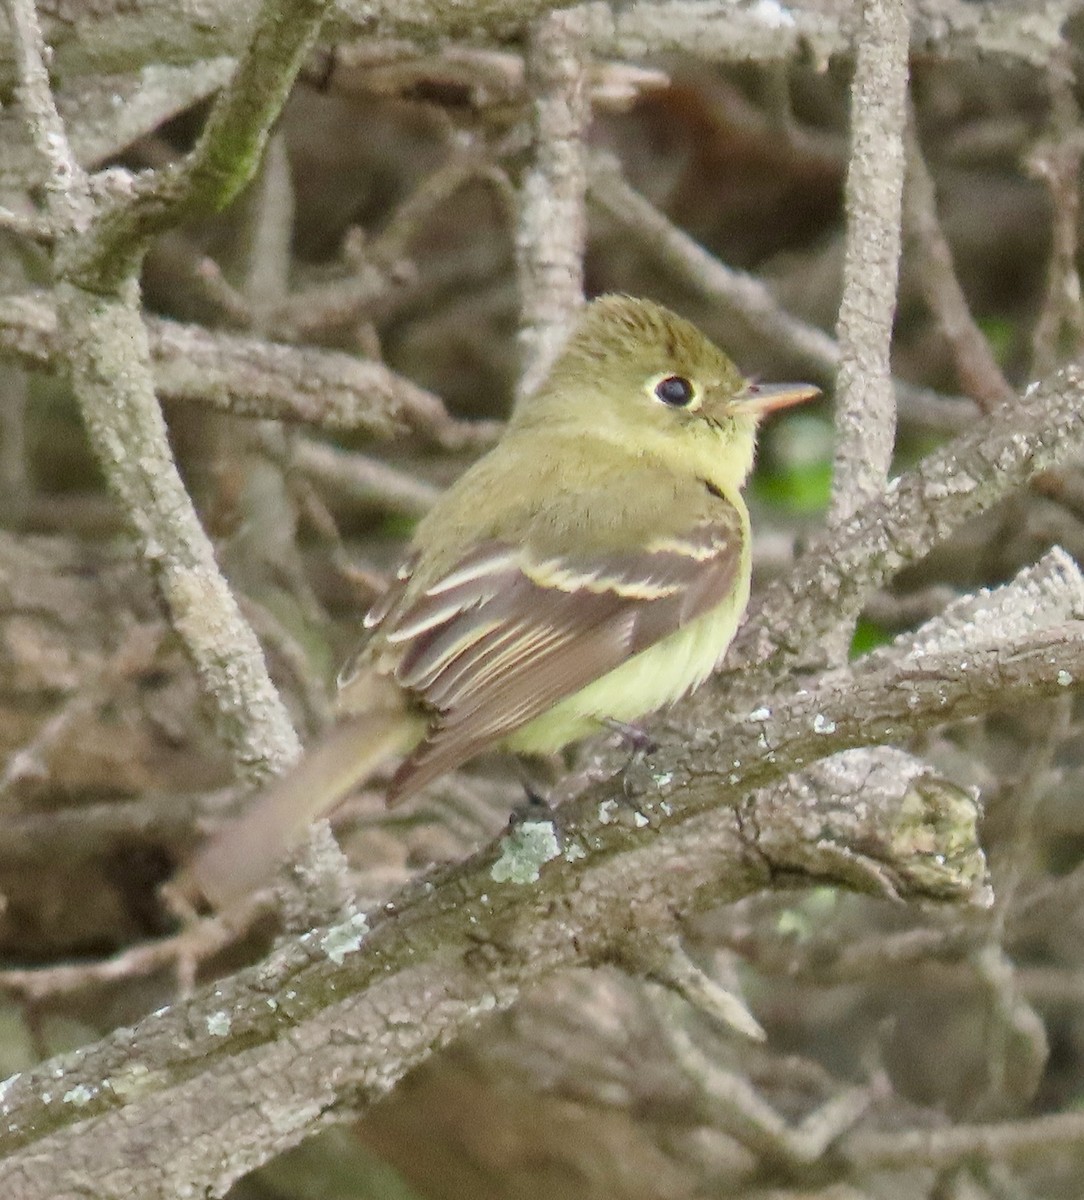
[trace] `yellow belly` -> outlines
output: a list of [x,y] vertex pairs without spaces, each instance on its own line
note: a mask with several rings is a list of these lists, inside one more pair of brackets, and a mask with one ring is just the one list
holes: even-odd
[[747,573],[731,597],[709,612],[636,655],[506,737],[504,745],[519,753],[548,753],[597,732],[605,718],[628,723],[672,703],[701,684],[717,665],[731,643],[748,600],[749,582]]

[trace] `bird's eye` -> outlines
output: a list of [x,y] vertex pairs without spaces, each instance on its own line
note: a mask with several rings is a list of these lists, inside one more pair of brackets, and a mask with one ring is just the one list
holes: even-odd
[[680,408],[687,407],[693,400],[696,394],[694,386],[688,379],[673,374],[662,379],[654,386],[654,394],[661,401],[671,407]]

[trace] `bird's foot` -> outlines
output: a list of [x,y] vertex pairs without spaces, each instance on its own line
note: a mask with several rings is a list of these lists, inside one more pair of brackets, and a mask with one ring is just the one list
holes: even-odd
[[634,756],[643,756],[653,754],[659,747],[657,741],[637,725],[621,721],[614,718],[603,718],[603,724],[610,730],[618,734],[633,752]]
[[554,809],[540,781],[517,758],[516,767],[524,794],[523,800],[515,807],[510,815],[510,824],[519,824],[529,821],[552,819]]

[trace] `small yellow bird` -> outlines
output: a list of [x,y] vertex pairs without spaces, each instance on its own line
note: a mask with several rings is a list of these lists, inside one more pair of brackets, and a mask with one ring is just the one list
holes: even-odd
[[592,733],[607,721],[630,722],[680,698],[711,674],[733,638],[748,600],[751,568],[749,518],[740,492],[753,464],[757,425],[764,414],[818,396],[813,385],[754,385],[690,323],[650,301],[606,295],[590,303],[543,384],[514,414],[500,443],[468,470],[419,524],[408,552],[388,589],[365,618],[366,641],[340,678],[339,723],[291,770],[255,797],[246,811],[204,845],[174,886],[223,908],[264,881],[309,825],[394,755],[405,755],[387,790],[393,804],[495,744],[525,754],[551,752]]

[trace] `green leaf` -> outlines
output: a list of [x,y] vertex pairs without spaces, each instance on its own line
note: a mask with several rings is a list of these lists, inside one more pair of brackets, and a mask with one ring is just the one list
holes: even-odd
[[850,659],[856,659],[891,641],[891,634],[876,623],[860,618],[857,623],[849,652]]
[[380,535],[405,541],[411,537],[419,519],[415,516],[403,513],[389,512],[382,517],[380,524]]
[[797,413],[771,425],[766,432],[760,469],[752,482],[754,494],[759,500],[799,514],[819,513],[827,507],[831,491],[834,430],[830,421],[821,415]]
[[832,468],[830,462],[756,477],[754,493],[759,500],[794,513],[807,514],[820,512],[826,509],[830,495],[832,476]]
[[977,324],[985,337],[995,358],[1000,366],[1004,366],[1010,360],[1016,337],[1016,332],[1013,322],[1001,316],[985,316],[978,319]]

